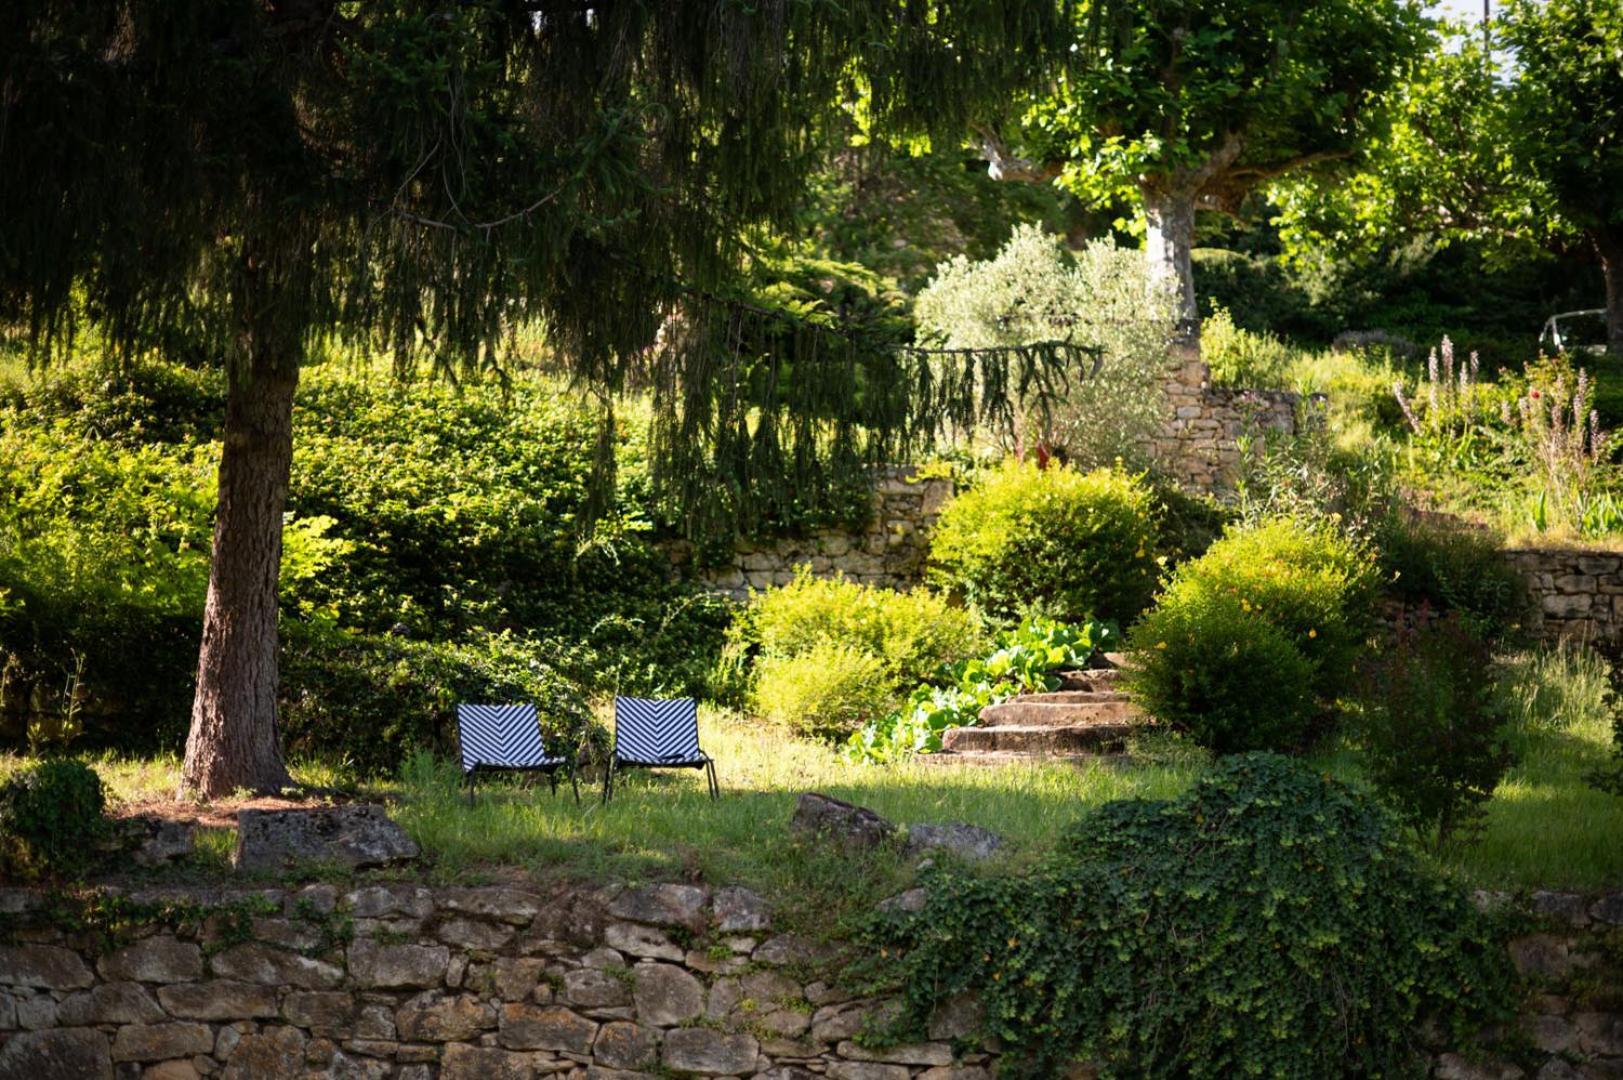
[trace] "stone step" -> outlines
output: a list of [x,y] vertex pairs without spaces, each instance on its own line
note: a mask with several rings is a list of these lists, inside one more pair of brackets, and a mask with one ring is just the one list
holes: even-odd
[[1097,669],[1077,669],[1062,671],[1055,673],[1060,681],[1062,690],[1081,691],[1103,691],[1113,689],[1120,683],[1121,671],[1115,668],[1099,668]]
[[1020,766],[1031,767],[1055,764],[1077,766],[1100,764],[1113,764],[1125,760],[1123,755],[1080,752],[1069,753],[1005,751],[946,751],[918,755],[912,759],[916,763],[937,767],[977,767]]
[[1043,700],[1034,695],[1013,697],[1002,703],[986,707],[980,712],[981,727],[1009,726],[1060,727],[1105,723],[1128,724],[1142,718],[1142,712],[1122,695],[1111,695],[1112,700],[1095,696],[1084,702]]
[[1105,704],[1128,701],[1128,694],[1114,690],[1062,689],[1048,692],[1032,692],[1018,695],[1006,700],[1013,701],[1048,704],[1072,704],[1076,705],[1097,704]]
[[1042,754],[1095,753],[1119,750],[1134,727],[1132,723],[1096,723],[1067,726],[1029,725],[1006,725],[949,729],[943,736],[943,749],[957,752],[978,751],[1016,751]]

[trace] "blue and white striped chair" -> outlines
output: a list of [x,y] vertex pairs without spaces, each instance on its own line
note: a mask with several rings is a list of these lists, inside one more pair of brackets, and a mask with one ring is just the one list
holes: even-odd
[[615,700],[615,737],[605,776],[603,802],[612,798],[615,772],[622,768],[698,768],[706,772],[712,798],[719,798],[719,789],[713,760],[699,748],[696,702],[692,699],[657,700],[617,696]]
[[478,773],[485,771],[529,771],[545,773],[556,796],[558,783],[557,772],[567,768],[577,803],[579,792],[573,761],[566,755],[550,753],[541,734],[536,707],[532,704],[505,705],[459,704],[457,710],[461,761],[471,802]]

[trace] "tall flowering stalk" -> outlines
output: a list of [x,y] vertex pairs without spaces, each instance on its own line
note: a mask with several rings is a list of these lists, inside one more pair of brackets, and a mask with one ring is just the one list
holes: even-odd
[[1467,361],[1456,364],[1453,342],[1445,335],[1439,348],[1430,351],[1423,386],[1418,388],[1417,399],[1423,398],[1426,406],[1422,415],[1416,412],[1415,402],[1406,393],[1402,381],[1395,382],[1392,389],[1406,421],[1416,435],[1438,435],[1455,436],[1467,433],[1475,421],[1480,364],[1477,354],[1473,352]]
[[1531,387],[1518,403],[1520,430],[1530,458],[1538,468],[1545,498],[1563,511],[1574,506],[1587,493],[1597,469],[1610,453],[1613,437],[1600,428],[1598,412],[1591,407],[1594,389],[1586,371],[1580,368],[1569,393],[1566,373],[1559,374],[1550,388]]

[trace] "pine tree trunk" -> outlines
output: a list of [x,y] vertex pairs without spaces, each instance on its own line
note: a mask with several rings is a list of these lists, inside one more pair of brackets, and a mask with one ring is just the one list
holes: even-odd
[[269,355],[288,347],[273,345],[282,335],[245,332],[243,350],[248,360],[230,365],[224,438],[220,467],[217,517],[195,697],[183,771],[182,792],[216,798],[242,788],[261,793],[277,791],[291,783],[282,755],[277,724],[278,656],[278,586],[283,519],[292,455],[292,409],[298,374],[298,356]]
[[1605,308],[1607,328],[1607,350],[1610,355],[1623,357],[1623,232],[1609,232],[1594,236],[1596,246],[1601,258],[1605,284]]
[[1195,227],[1195,192],[1191,190],[1166,190],[1146,186],[1141,192],[1147,220],[1146,250],[1152,287],[1173,291],[1176,317],[1184,335],[1198,340],[1199,326],[1191,258]]

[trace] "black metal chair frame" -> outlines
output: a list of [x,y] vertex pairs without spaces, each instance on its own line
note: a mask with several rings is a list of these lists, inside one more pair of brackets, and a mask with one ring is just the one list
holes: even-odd
[[650,762],[620,758],[617,738],[616,745],[610,756],[605,772],[604,788],[601,802],[605,804],[612,798],[616,771],[621,768],[692,768],[704,770],[708,780],[709,791],[713,800],[718,800],[720,795],[714,760],[704,751],[699,751],[700,760],[687,760],[667,762]]
[[512,772],[545,774],[549,782],[552,795],[556,797],[558,790],[558,781],[557,774],[560,769],[567,769],[576,804],[581,803],[576,764],[572,756],[565,756],[564,760],[551,765],[541,766],[507,766],[484,764],[475,764],[473,768],[465,771],[464,783],[466,787],[469,806],[474,805],[476,778],[480,772]]

